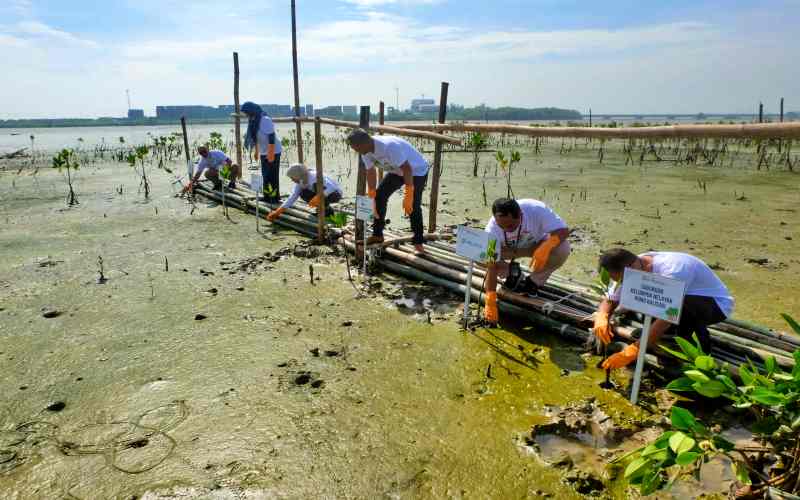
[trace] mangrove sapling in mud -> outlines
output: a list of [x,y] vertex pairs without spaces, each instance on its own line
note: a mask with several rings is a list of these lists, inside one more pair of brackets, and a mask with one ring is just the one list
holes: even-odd
[[64,149],[52,158],[52,166],[60,172],[65,169],[67,181],[69,191],[66,200],[69,207],[79,204],[78,200],[73,188],[72,179],[72,171],[77,171],[79,168],[79,162],[73,150],[69,149]]
[[488,144],[487,137],[483,134],[479,132],[470,133],[467,139],[467,146],[473,151],[473,177],[477,177],[478,175],[479,158],[480,150],[485,148]]
[[[149,199],[150,189],[150,184],[147,175],[145,163],[145,159],[149,151],[147,146],[137,146],[134,151],[128,154],[127,159],[128,163],[141,178],[140,185],[140,190],[144,188],[145,199]],[[137,159],[139,163],[140,170],[137,170]]]
[[[345,227],[347,223],[347,214],[342,212],[336,212],[326,217],[327,222],[333,226],[333,227],[341,229]],[[345,257],[348,279],[352,284],[353,280],[350,268],[349,259],[344,236],[341,237],[342,245],[342,250]]]
[[[700,345],[695,335],[693,343],[678,337],[679,352],[661,347],[683,362],[683,376],[667,384],[667,389],[688,396],[698,394],[706,398],[716,399],[723,398],[735,409],[752,418],[753,422],[749,429],[757,446],[737,445],[724,437],[715,428],[702,424],[689,410],[676,406],[671,407],[671,430],[666,431],[654,441],[614,461],[616,463],[630,458],[623,477],[644,495],[669,487],[679,478],[686,475],[699,476],[701,468],[714,457],[723,456],[729,459],[740,488],[736,491],[735,498],[764,498],[765,494],[800,494],[800,349],[793,352],[795,364],[791,372],[784,371],[773,356],[766,358],[763,370],[750,361],[739,366],[738,373],[741,383],[737,385],[734,372],[726,363],[720,364],[700,349]],[[800,324],[784,313],[785,320],[795,332],[800,335]]]

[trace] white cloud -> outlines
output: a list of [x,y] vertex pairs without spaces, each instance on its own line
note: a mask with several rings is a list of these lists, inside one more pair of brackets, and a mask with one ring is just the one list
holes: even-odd
[[87,39],[83,39],[64,31],[53,28],[43,23],[36,21],[21,21],[8,30],[22,37],[33,38],[42,38],[57,42],[80,45],[91,48],[99,45],[95,42]]

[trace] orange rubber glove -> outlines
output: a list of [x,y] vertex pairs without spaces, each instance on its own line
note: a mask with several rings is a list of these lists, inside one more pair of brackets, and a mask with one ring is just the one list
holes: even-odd
[[321,201],[321,196],[318,194],[312,198],[308,203],[309,207],[313,208],[317,208],[319,205]]
[[275,145],[273,144],[268,144],[267,153],[267,158],[270,163],[274,161],[275,159]]
[[404,192],[403,207],[405,215],[409,216],[413,211],[414,187],[413,185],[406,185]]
[[609,313],[602,311],[597,311],[595,317],[593,330],[596,337],[604,344],[609,344],[613,336],[613,332],[611,330],[609,320]]
[[561,239],[552,233],[548,238],[535,249],[532,255],[531,267],[529,268],[534,272],[538,272],[544,269],[550,256],[551,251],[561,243]]
[[285,210],[282,206],[272,211],[267,215],[267,219],[271,222],[275,221],[284,211]]
[[486,292],[484,312],[484,317],[487,322],[493,323],[497,323],[499,318],[497,304],[497,294],[495,291]]
[[371,188],[369,188],[367,193],[370,198],[375,199],[377,194],[375,189]]
[[612,369],[621,368],[637,360],[639,350],[636,344],[628,344],[621,352],[613,354],[604,361],[602,365],[602,369]]

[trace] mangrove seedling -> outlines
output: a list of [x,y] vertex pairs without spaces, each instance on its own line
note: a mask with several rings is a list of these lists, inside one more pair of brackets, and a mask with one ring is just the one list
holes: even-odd
[[[340,212],[336,212],[331,214],[326,217],[327,222],[332,226],[340,229],[345,227],[347,223],[348,218],[346,213]],[[349,281],[353,281],[350,269],[349,260],[344,235],[341,239],[342,243],[342,247],[345,258],[348,277]]]
[[[147,146],[139,146],[135,148],[134,152],[128,154],[127,159],[128,163],[141,178],[140,185],[140,190],[144,188],[145,199],[149,199],[150,185],[147,175],[145,163],[145,159],[149,151]],[[141,170],[137,170],[137,159]]]
[[469,135],[467,141],[467,145],[473,153],[473,177],[478,177],[479,156],[480,150],[484,149],[487,144],[487,137],[479,132],[474,132]]
[[66,199],[68,206],[73,206],[79,204],[78,200],[73,188],[72,179],[72,171],[77,171],[79,168],[79,161],[74,151],[70,149],[64,149],[52,158],[52,166],[60,172],[66,169],[66,175],[69,191]]

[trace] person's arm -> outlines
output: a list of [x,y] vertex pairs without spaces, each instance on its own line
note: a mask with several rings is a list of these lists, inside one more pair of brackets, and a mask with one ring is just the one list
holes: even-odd
[[366,169],[367,191],[368,195],[372,198],[375,198],[377,178],[376,171],[375,167]]
[[531,255],[532,260],[530,266],[531,271],[536,272],[540,271],[545,268],[550,256],[551,252],[563,242],[569,236],[569,232],[568,228],[561,228],[550,232],[548,236],[537,243]]
[[411,186],[413,189],[413,178],[412,169],[409,163],[406,160],[400,167],[405,187]]
[[[663,334],[670,328],[671,324],[668,322],[661,319],[655,319],[651,324],[650,331],[648,337],[648,348],[658,345],[660,339]],[[639,341],[637,339],[636,344],[638,348],[639,344]]]
[[619,303],[608,298],[604,298],[595,314],[593,330],[596,337],[604,344],[609,344],[613,336],[610,324],[610,318]]
[[294,190],[290,196],[283,203],[280,208],[284,209],[292,207],[300,196],[302,189],[299,184],[295,184]]
[[405,215],[410,215],[413,211],[414,189],[412,169],[407,160],[400,166],[404,182],[404,190],[403,207]]

